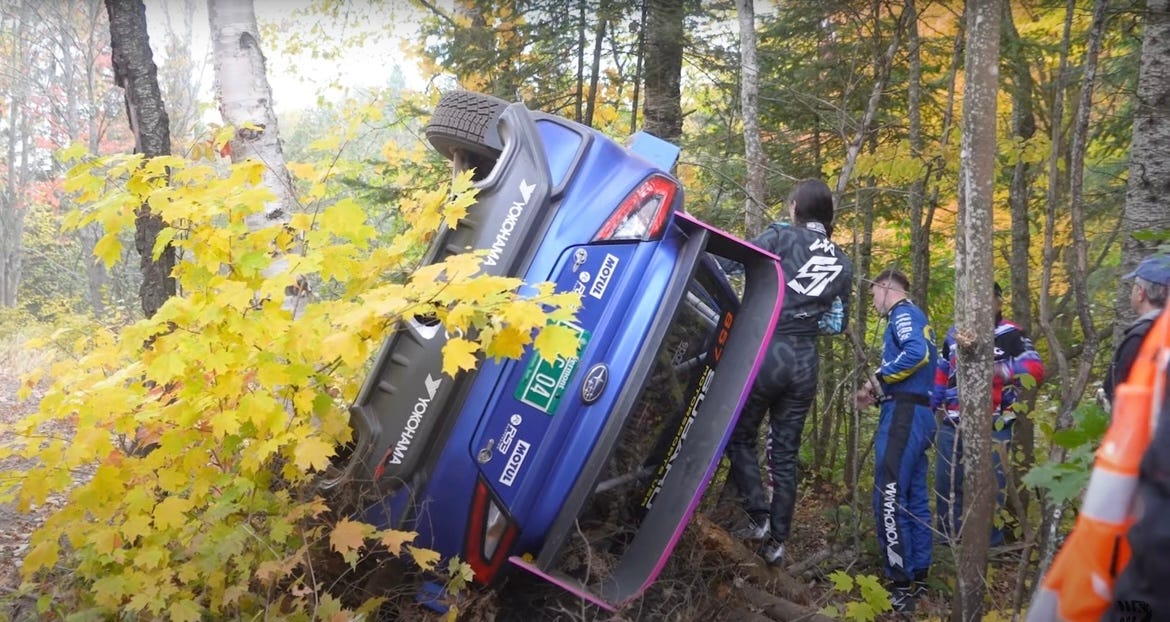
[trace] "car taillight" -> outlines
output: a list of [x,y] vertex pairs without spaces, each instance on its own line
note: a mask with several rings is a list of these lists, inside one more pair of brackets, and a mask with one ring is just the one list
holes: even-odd
[[507,557],[507,552],[515,541],[518,531],[517,527],[504,510],[496,501],[488,489],[486,484],[482,479],[477,482],[472,501],[470,520],[467,533],[467,561],[475,573],[475,580],[486,585],[498,571]]
[[647,178],[628,195],[601,228],[593,241],[624,240],[651,240],[661,236],[666,221],[679,188],[676,182],[664,176],[656,174]]

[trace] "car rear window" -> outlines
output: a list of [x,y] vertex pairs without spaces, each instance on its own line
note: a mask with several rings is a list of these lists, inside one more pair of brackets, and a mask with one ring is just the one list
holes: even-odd
[[658,485],[672,466],[672,459],[683,442],[706,383],[713,381],[721,328],[738,309],[738,298],[727,284],[719,267],[705,258],[700,264],[654,358],[652,369],[620,436],[613,456],[603,471],[591,502],[580,521],[581,530],[566,546],[560,569],[572,576],[598,578],[598,572],[619,558],[657,497]]

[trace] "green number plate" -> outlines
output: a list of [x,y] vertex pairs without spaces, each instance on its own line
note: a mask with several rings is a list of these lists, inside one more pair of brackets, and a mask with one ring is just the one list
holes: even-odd
[[578,333],[578,346],[576,354],[570,358],[558,357],[551,361],[546,361],[535,352],[530,355],[524,375],[515,393],[515,399],[529,405],[547,414],[552,414],[561,400],[565,388],[573,377],[581,352],[585,347],[591,336],[590,332],[570,324],[564,324]]

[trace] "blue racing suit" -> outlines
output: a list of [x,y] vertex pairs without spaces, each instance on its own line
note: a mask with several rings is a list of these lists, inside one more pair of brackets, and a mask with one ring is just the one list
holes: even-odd
[[932,559],[932,525],[927,487],[928,461],[926,451],[935,435],[936,423],[929,403],[936,369],[937,355],[933,332],[923,311],[905,298],[890,309],[885,333],[881,367],[875,372],[882,394],[880,406],[881,412],[875,444],[875,484],[873,503],[880,551],[884,554],[886,574],[897,584],[925,578]]

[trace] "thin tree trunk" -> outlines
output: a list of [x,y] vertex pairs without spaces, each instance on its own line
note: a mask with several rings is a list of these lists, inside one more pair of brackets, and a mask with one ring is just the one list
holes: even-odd
[[991,412],[991,394],[994,328],[992,305],[992,252],[996,133],[987,129],[996,127],[1001,9],[998,2],[972,1],[967,4],[966,71],[959,180],[959,206],[956,247],[956,344],[958,348],[957,376],[962,416],[959,430],[964,444],[964,527],[956,565],[957,585],[952,621],[976,621],[982,618],[987,557],[996,492],[992,466],[991,417],[977,415]]
[[585,0],[578,0],[577,6],[578,12],[578,38],[577,61],[576,86],[574,114],[574,120],[579,123],[583,122],[584,80],[584,59],[586,39],[586,17]]
[[[249,215],[244,220],[251,231],[287,223],[296,204],[290,174],[287,168],[279,139],[277,121],[272,106],[272,94],[266,75],[265,59],[261,50],[253,3],[249,0],[210,0],[208,5],[216,75],[221,114],[228,125],[236,128],[236,133],[230,144],[232,162],[256,159],[265,165],[262,182],[275,196],[265,207],[263,213]],[[294,316],[298,314],[306,293],[305,287],[301,286],[289,290],[282,306]],[[287,258],[277,257],[270,266],[266,274],[277,274],[285,268]]]
[[[911,270],[914,277],[912,285],[911,297],[923,308],[927,308],[930,277],[930,231],[923,221],[926,175],[914,180],[909,189],[910,231],[911,241]],[[924,143],[922,135],[921,106],[921,55],[917,13],[914,0],[907,0],[905,7],[908,39],[909,66],[908,85],[908,114],[911,157],[917,160],[922,157]]]
[[[1012,319],[1026,334],[1032,334],[1032,303],[1029,277],[1033,274],[1030,264],[1031,227],[1029,205],[1033,175],[1030,164],[1021,156],[1013,166],[1008,201],[1011,213],[1010,283]],[[1012,105],[1011,119],[1013,136],[1019,141],[1029,141],[1037,130],[1033,99],[1035,88],[1030,65],[1021,48],[1022,43],[1014,22],[1011,2],[1003,2],[1003,42],[1011,78],[1010,89]],[[1016,409],[1022,414],[1014,424],[1011,456],[1021,455],[1019,462],[1013,460],[1004,466],[1013,470],[1012,482],[1019,483],[1034,463],[1035,445],[1035,426],[1032,414],[1038,392],[1034,389],[1023,389],[1020,401],[1025,407]],[[1021,499],[1021,503],[1008,505],[1015,519],[1022,526],[1025,546],[1032,546],[1036,540],[1027,511],[1026,491],[1016,484],[1016,491],[1009,491],[1009,498]],[[1026,567],[1029,561],[1026,553],[1021,563]],[[1022,579],[1026,570],[1022,568],[1020,574]],[[1020,601],[1024,595],[1020,589]]]
[[[1044,251],[1045,263],[1042,273],[1041,324],[1049,343],[1051,356],[1057,365],[1056,377],[1061,379],[1058,408],[1055,429],[1064,431],[1073,425],[1073,412],[1087,386],[1099,341],[1092,319],[1084,283],[1087,277],[1087,242],[1085,238],[1082,187],[1084,157],[1087,141],[1091,99],[1095,81],[1097,62],[1102,42],[1107,7],[1105,0],[1095,1],[1081,84],[1082,84],[1069,152],[1069,191],[1070,219],[1073,235],[1072,260],[1067,263],[1068,279],[1072,284],[1077,316],[1084,336],[1078,366],[1074,371],[1054,328],[1049,289],[1056,255],[1054,238],[1058,203],[1060,135],[1064,90],[1068,76],[1068,53],[1072,17],[1077,4],[1070,0],[1067,7],[1064,38],[1062,42],[1061,62],[1053,105],[1053,148],[1049,163],[1049,174]],[[1041,528],[1042,544],[1038,571],[1042,573],[1051,562],[1056,548],[1056,532],[1063,510],[1062,504],[1046,502]],[[1067,454],[1062,447],[1054,446],[1049,461],[1061,464]]]
[[[12,307],[16,305],[22,276],[23,246],[23,235],[26,210],[25,189],[29,176],[29,153],[28,144],[31,133],[27,126],[31,122],[26,107],[27,81],[16,79],[10,93],[6,118],[8,131],[3,190],[0,194],[0,307]],[[20,5],[14,25],[14,35],[10,43],[8,58],[11,67],[24,66],[27,60],[24,54],[31,53],[27,46],[26,34],[32,6],[30,0],[23,0]]]
[[[1059,162],[1063,148],[1063,103],[1067,81],[1071,29],[1076,1],[1067,0],[1057,75],[1052,89],[1050,153],[1048,160],[1048,179],[1045,202],[1045,221],[1039,304],[1039,321],[1049,345],[1050,366],[1055,363],[1056,372],[1054,377],[1060,379],[1061,385],[1058,395],[1058,408],[1057,423],[1072,416],[1064,397],[1069,393],[1066,386],[1070,380],[1068,360],[1054,324],[1051,293],[1052,269],[1057,258],[1055,235],[1058,203],[1061,199]],[[1051,502],[1045,497],[1041,524],[1037,576],[1041,576],[1052,560],[1057,546],[1057,531],[1063,511],[1063,504]],[[1064,450],[1057,445],[1050,451],[1050,460],[1063,460]]]
[[[1122,224],[1123,241],[1120,268],[1123,274],[1129,271],[1155,247],[1170,237],[1170,211],[1166,200],[1170,193],[1170,112],[1170,40],[1170,0],[1148,0],[1145,15],[1145,22],[1130,155],[1129,173]],[[1113,336],[1116,343],[1121,332],[1134,318],[1130,302],[1130,282],[1119,284],[1115,307],[1117,320]],[[1140,240],[1135,234],[1141,232],[1153,232],[1152,239]]]
[[646,3],[641,2],[640,17],[638,32],[637,55],[635,66],[631,103],[630,126],[629,134],[634,134],[638,129],[638,121],[639,99],[641,92],[641,86],[643,78],[643,67],[645,48],[647,12]]
[[[863,276],[872,273],[872,259],[874,224],[872,194],[859,188],[854,194],[854,200],[857,207],[857,217],[854,222],[852,255],[856,260],[853,306],[854,317],[850,322],[848,337],[853,345],[855,369],[868,370],[876,368],[874,362],[866,359],[865,335],[863,331],[867,325],[869,302],[869,288],[861,286]],[[860,554],[860,530],[861,504],[869,502],[862,498],[860,487],[860,471],[862,448],[861,419],[862,411],[853,405],[848,427],[848,447],[845,458],[845,484],[850,493],[854,521],[855,547]],[[853,374],[849,388],[849,395],[853,395],[866,378]]]
[[595,33],[589,90],[586,106],[584,123],[592,128],[598,92],[603,41],[607,30],[609,6],[608,0],[602,0],[599,6],[598,15],[598,23]]
[[[115,84],[124,89],[127,112],[136,143],[135,151],[149,157],[167,155],[171,152],[169,123],[157,79],[157,70],[149,43],[144,3],[140,0],[105,0],[109,17]],[[168,244],[155,260],[154,247],[158,234],[166,225],[159,216],[151,213],[148,205],[144,204],[136,212],[135,245],[140,257],[140,268],[143,279],[139,290],[143,312],[149,319],[176,291],[176,283],[171,275],[175,260],[174,249]]]
[[762,145],[759,118],[759,69],[753,0],[735,0],[740,32],[741,80],[740,98],[747,166],[745,220],[745,235],[752,239],[767,226],[765,211],[767,161]]
[[[891,39],[877,65],[873,87],[861,120],[852,136],[848,138],[846,156],[834,193],[835,197],[839,199],[851,178],[861,148],[870,133],[879,108],[879,104],[894,61],[895,55],[900,46],[900,37],[908,16],[904,11],[895,28]],[[842,128],[842,137],[846,135],[845,128]],[[875,5],[875,20],[877,17],[877,9]]]
[[645,99],[643,107],[645,131],[667,141],[677,143],[682,137],[681,80],[685,12],[683,0],[647,0],[645,31]]

